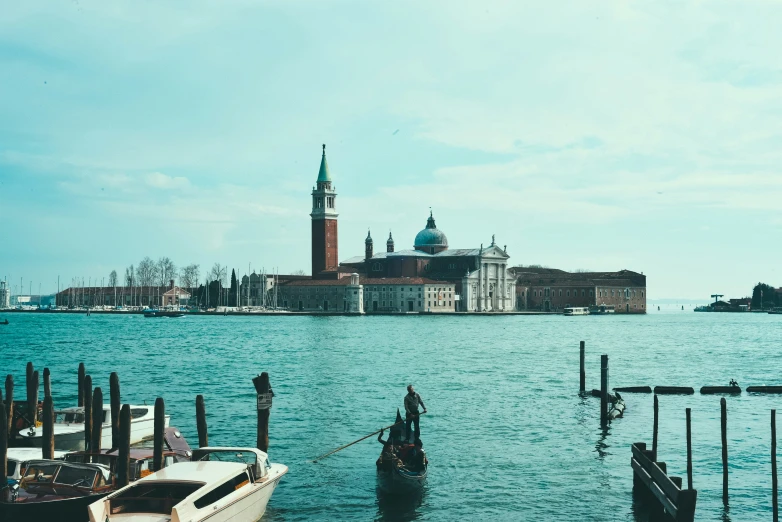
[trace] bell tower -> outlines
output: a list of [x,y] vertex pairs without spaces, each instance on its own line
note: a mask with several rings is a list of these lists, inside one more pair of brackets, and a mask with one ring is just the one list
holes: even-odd
[[312,192],[312,211],[310,215],[312,219],[312,278],[317,278],[319,273],[328,270],[335,270],[338,266],[338,241],[337,214],[335,204],[337,194],[332,184],[325,153],[326,144],[323,144],[323,150],[319,173],[316,184]]

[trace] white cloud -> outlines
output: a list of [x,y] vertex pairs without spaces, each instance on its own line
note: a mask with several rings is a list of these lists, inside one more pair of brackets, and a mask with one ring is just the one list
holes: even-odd
[[172,177],[159,172],[155,172],[145,175],[145,181],[148,186],[158,189],[171,190],[188,188],[190,184],[189,180],[185,177]]

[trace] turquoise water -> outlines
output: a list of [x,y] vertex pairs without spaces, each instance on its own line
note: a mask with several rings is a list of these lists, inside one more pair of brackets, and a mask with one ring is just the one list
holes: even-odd
[[[164,397],[168,413],[194,446],[197,442],[194,401],[197,394],[205,394],[211,445],[254,445],[256,412],[252,376],[267,370],[276,395],[270,421],[270,456],[291,468],[273,497],[265,520],[646,520],[645,511],[633,504],[629,445],[637,440],[651,443],[652,395],[626,395],[627,412],[606,431],[599,429],[599,399],[578,397],[580,339],[587,342],[587,387],[599,388],[600,354],[609,354],[611,386],[726,384],[733,377],[744,387],[753,384],[782,384],[782,316],[751,314],[698,314],[680,311],[639,316],[589,317],[534,316],[460,317],[187,317],[179,319],[147,319],[137,316],[6,314],[12,324],[0,327],[1,372],[14,374],[17,398],[23,397],[25,364],[31,360],[37,369],[50,368],[55,406],[76,404],[76,372],[80,360],[107,397],[110,371],[120,374],[123,402],[153,402],[156,396]],[[698,489],[697,520],[769,520],[771,516],[770,408],[782,409],[781,396],[747,396],[727,398],[731,489],[731,511],[722,511],[718,396],[660,397],[659,459],[667,461],[669,472],[686,478],[685,407],[692,407],[694,488]],[[313,465],[310,459],[392,422],[408,383],[414,383],[430,411],[422,420],[422,437],[432,465],[426,489],[419,498],[389,498],[376,491],[375,464],[381,446],[371,438]]]

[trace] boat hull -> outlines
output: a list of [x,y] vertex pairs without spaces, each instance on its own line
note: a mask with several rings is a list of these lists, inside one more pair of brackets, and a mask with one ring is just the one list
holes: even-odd
[[7,521],[37,520],[46,521],[53,521],[58,520],[71,522],[85,522],[89,521],[88,506],[109,494],[105,492],[86,496],[41,502],[0,502],[0,520]]
[[[69,425],[75,429],[69,430],[59,430],[55,424],[54,445],[56,450],[69,451],[83,451],[85,447],[85,435],[83,425]],[[135,444],[154,435],[154,416],[131,421],[131,428],[130,444]],[[23,447],[42,447],[42,429],[39,429],[33,437],[26,432],[18,433],[16,440]],[[111,424],[103,424],[101,438],[101,448],[112,448]],[[170,416],[166,415],[165,427],[169,426]]]
[[387,492],[401,492],[418,491],[422,489],[426,481],[428,470],[418,473],[409,472],[397,469],[392,471],[384,470],[378,470],[377,476],[380,489]]

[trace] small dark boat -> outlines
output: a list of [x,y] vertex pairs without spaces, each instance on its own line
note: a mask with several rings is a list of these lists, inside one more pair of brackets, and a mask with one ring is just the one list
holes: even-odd
[[183,317],[185,313],[177,311],[170,311],[153,309],[144,311],[144,317],[150,318],[169,317]]
[[77,522],[89,520],[87,506],[106,496],[114,489],[109,468],[96,464],[89,464],[47,460],[33,460],[27,462],[25,473],[20,480],[9,483],[8,490],[0,501],[0,520],[30,520],[35,517],[40,520],[65,520]]
[[[384,449],[376,463],[378,480],[378,485],[382,490],[396,492],[413,491],[420,490],[424,485],[428,472],[428,460],[422,448],[417,448],[404,437],[405,425],[398,409],[397,412],[396,422],[389,432],[389,440],[396,449],[392,458],[389,459]],[[419,456],[414,456],[416,452],[420,452]]]
[[0,321],[0,325],[8,325],[9,323],[10,322],[6,319],[2,321]]

